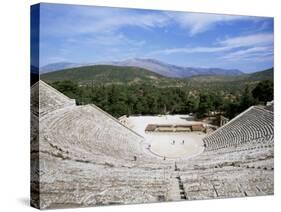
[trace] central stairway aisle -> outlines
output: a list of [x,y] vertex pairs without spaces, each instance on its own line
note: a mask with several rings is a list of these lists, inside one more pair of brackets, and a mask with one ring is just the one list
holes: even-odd
[[184,187],[182,182],[178,171],[179,171],[176,164],[175,163],[175,167],[174,172],[171,177],[170,188],[168,194],[168,200],[170,201],[174,201],[187,200],[186,193],[185,195]]

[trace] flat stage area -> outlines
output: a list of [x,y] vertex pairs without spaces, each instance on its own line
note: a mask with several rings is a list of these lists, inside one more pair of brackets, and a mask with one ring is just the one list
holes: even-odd
[[168,158],[169,158],[192,157],[203,152],[203,143],[202,138],[206,135],[203,133],[193,132],[190,132],[186,133],[151,133],[145,138],[147,138],[147,142],[151,144],[151,152],[157,155]]
[[140,134],[145,138],[146,142],[150,147],[149,149],[151,153],[160,157],[164,157],[168,159],[185,158],[192,157],[201,153],[202,153],[204,148],[202,139],[206,134],[202,132],[145,132],[145,129],[148,124],[170,124],[174,125],[179,124],[186,124],[197,123],[189,120],[191,117],[187,115],[164,115],[162,116],[134,116],[128,117],[128,126],[135,131]]

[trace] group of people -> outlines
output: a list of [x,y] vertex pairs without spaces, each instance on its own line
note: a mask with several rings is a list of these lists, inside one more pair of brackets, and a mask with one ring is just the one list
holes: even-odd
[[[181,144],[184,144],[185,142],[186,141],[182,140]],[[173,139],[172,144],[175,145],[175,140],[174,141]]]
[[[151,150],[149,149],[151,149],[151,144],[148,144],[147,149]],[[174,139],[171,144],[174,145],[175,145],[176,141]],[[185,144],[185,140],[182,140],[181,144]],[[163,160],[166,160],[166,156],[163,156]],[[136,158],[135,159],[136,161]]]

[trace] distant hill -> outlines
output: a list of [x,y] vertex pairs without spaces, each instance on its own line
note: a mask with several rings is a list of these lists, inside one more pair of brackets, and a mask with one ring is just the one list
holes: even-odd
[[59,62],[57,63],[53,63],[40,67],[40,72],[41,74],[45,73],[52,72],[65,69],[70,68],[85,66],[86,64],[73,63],[67,62]]
[[241,71],[234,69],[208,68],[207,68],[185,67],[173,65],[159,61],[160,60],[151,59],[147,59],[133,58],[135,59],[131,59],[119,62],[111,62],[112,65],[129,66],[139,67],[144,68],[159,74],[167,77],[178,78],[188,78],[194,76],[205,75],[209,75],[232,76],[236,76],[244,74]]
[[248,82],[267,80],[273,80],[273,68],[272,68],[261,71],[249,74],[245,74],[237,76],[216,76],[212,75],[200,76],[194,76],[189,79],[189,81],[196,82],[202,82],[200,83],[207,82],[225,82],[244,81],[250,81]]
[[180,66],[172,65],[158,60],[152,59],[147,59],[133,58],[135,59],[130,59],[123,61],[113,61],[103,62],[92,64],[86,64],[68,63],[62,62],[64,63],[56,63],[47,65],[40,68],[40,72],[43,73],[51,72],[68,68],[71,68],[92,65],[110,65],[119,66],[136,67],[146,69],[166,77],[175,78],[188,78],[194,76],[208,75],[217,76],[237,76],[245,74],[239,70],[233,69],[209,68],[184,67]]
[[127,67],[107,65],[95,65],[93,66],[89,66],[73,68],[61,70],[59,71],[42,74],[40,76],[41,79],[50,82],[65,80],[70,80],[75,82],[79,82],[81,84],[89,84],[93,82],[96,84],[107,83],[113,83],[117,84],[128,83],[149,82],[154,83],[160,82],[169,81],[167,78],[155,73],[142,68],[132,67]]
[[263,71],[253,73],[246,76],[244,77],[248,80],[254,81],[267,80],[273,80],[274,74],[274,70],[275,69],[271,68]]

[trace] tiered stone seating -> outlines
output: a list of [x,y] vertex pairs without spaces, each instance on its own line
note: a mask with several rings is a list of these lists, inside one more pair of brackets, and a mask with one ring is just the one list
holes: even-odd
[[[42,208],[51,207],[69,206],[101,204],[108,204],[150,202],[154,202],[160,200],[165,200],[169,181],[169,173],[172,169],[172,162],[160,160],[152,155],[146,153],[143,143],[143,137],[123,125],[111,116],[94,105],[76,106],[67,101],[61,100],[60,96],[44,83],[39,82],[40,93],[45,95],[39,99],[49,102],[40,102],[40,115],[39,140],[40,160],[40,170],[33,170],[40,175],[40,203]],[[35,149],[32,153],[32,155],[38,154]],[[50,99],[55,96],[55,100]],[[53,102],[57,103],[54,107]]]
[[54,160],[46,159],[43,164],[45,173],[41,177],[41,191],[40,195],[42,208],[50,207],[51,208],[66,207],[89,206],[115,204],[134,203],[156,202],[161,199],[166,201],[167,191],[170,182],[168,170],[166,176],[162,170],[153,170],[140,168],[108,167],[103,165],[99,165],[91,163],[75,162],[67,160]]
[[273,113],[270,111],[263,108],[257,106],[253,106],[229,122],[225,125],[203,139],[206,149],[206,151],[212,150],[216,150],[222,148],[227,148],[233,146],[237,146],[247,142],[261,138],[261,139],[269,135],[273,135]]
[[[42,81],[40,81],[33,85],[33,90],[39,90],[39,109],[40,116],[42,116],[52,111],[57,109],[62,108],[69,106],[75,106],[75,100],[70,98],[59,92],[55,89]],[[38,88],[39,85],[39,89]]]
[[[143,203],[161,201],[235,197],[273,194],[273,160],[274,156],[273,113],[261,107],[252,107],[225,125],[204,138],[206,147],[203,153],[192,158],[185,158],[174,161],[168,160],[162,160],[154,156],[146,149],[143,137],[123,125],[117,120],[94,105],[76,106],[75,102],[39,80],[39,86],[40,103],[33,103],[38,106],[40,112],[32,111],[32,122],[40,121],[39,128],[33,128],[32,146],[31,157],[40,158],[40,165],[36,164],[32,170],[35,175],[40,176],[40,208],[49,208],[104,205],[110,204]],[[39,94],[34,85],[34,97]],[[35,190],[37,181],[32,181]],[[40,135],[36,137],[39,129]],[[35,143],[39,141],[39,147]]]
[[139,156],[141,147],[142,138],[129,130],[125,128],[118,123],[108,118],[93,106],[87,105],[89,106],[78,106],[61,110],[60,113],[52,115],[42,121],[42,128],[47,130],[47,133],[43,130],[41,132],[42,139],[44,139],[48,142],[49,140],[56,144],[60,148],[64,150],[72,151],[79,154],[83,152],[91,154],[98,153],[109,156],[113,156],[119,158],[129,157],[134,155]]
[[242,167],[225,166],[212,169],[205,169],[191,170],[188,172],[182,172],[181,177],[184,187],[186,195],[188,200],[219,198],[242,197],[250,196],[265,195],[273,195],[273,174],[272,170],[249,169]]
[[178,162],[179,171],[187,199],[191,200],[198,199],[223,198],[232,197],[257,196],[258,195],[269,195],[273,194],[274,180],[273,153],[272,149],[267,151],[261,150],[239,152],[211,154],[206,154],[204,153],[191,161],[186,161]]
[[204,153],[187,161],[183,160],[177,162],[177,166],[183,183],[187,199],[203,199],[216,198],[237,197],[263,195],[268,195],[273,194],[274,180],[273,167],[274,149],[273,116],[272,112],[260,107],[252,107],[247,110],[225,125],[203,139],[206,146]]

